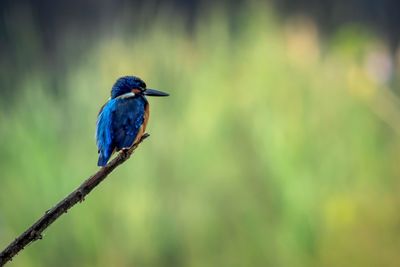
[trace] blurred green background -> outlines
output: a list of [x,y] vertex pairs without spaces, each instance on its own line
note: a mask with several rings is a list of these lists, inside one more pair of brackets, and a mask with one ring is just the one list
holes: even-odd
[[117,78],[126,75],[137,75],[147,82],[148,87],[170,92],[170,98],[150,98],[151,114],[147,131],[152,135],[139,148],[130,160],[118,168],[80,204],[76,206],[45,231],[43,240],[33,243],[15,257],[9,266],[345,266],[399,266],[400,256],[400,163],[400,103],[397,94],[399,56],[391,41],[372,28],[361,24],[347,23],[325,33],[310,15],[299,14],[283,15],[272,5],[254,1],[240,5],[240,11],[232,15],[228,4],[205,6],[189,21],[175,14],[167,5],[142,5],[134,13],[122,12],[101,30],[91,35],[76,25],[67,29],[52,42],[45,39],[42,26],[32,19],[32,6],[22,5],[4,11],[1,24],[7,31],[9,43],[4,45],[0,63],[1,87],[0,114],[0,249],[4,248],[44,213],[98,169],[94,130],[98,110],[109,97],[110,89]]

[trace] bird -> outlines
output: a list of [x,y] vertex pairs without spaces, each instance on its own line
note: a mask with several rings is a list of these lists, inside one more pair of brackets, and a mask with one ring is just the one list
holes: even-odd
[[169,96],[169,94],[164,92],[152,89],[148,89],[145,82],[136,76],[125,76],[117,79],[111,90],[111,97],[100,109],[97,120],[95,137],[99,155],[97,166],[105,166],[114,152],[127,149],[137,142],[145,132],[149,117],[149,104],[145,96]]

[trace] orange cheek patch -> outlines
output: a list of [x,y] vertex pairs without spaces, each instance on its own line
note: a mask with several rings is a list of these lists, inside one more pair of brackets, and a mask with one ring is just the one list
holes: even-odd
[[132,89],[131,92],[134,92],[132,93],[137,94],[141,92],[139,89]]

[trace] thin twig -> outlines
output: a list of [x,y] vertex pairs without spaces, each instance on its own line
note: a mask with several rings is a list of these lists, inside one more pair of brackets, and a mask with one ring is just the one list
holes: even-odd
[[0,266],[2,266],[9,261],[28,244],[42,238],[42,232],[54,222],[59,217],[66,212],[77,203],[83,201],[85,196],[88,194],[114,170],[118,166],[127,160],[142,141],[150,135],[146,133],[141,138],[139,141],[128,149],[121,152],[110,162],[106,166],[102,168],[84,182],[76,189],[51,209],[45,212],[45,214],[22,234],[17,238],[6,248],[0,253]]

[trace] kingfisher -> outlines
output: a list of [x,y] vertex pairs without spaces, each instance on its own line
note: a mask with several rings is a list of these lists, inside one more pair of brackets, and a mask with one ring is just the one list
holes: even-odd
[[95,136],[99,154],[98,166],[105,166],[114,152],[129,148],[139,140],[145,132],[149,116],[149,104],[145,96],[167,96],[170,94],[152,89],[147,89],[145,82],[139,78],[134,76],[126,76],[118,79],[113,86],[111,90],[111,96],[108,102],[103,105],[99,112],[96,127],[96,134]]

